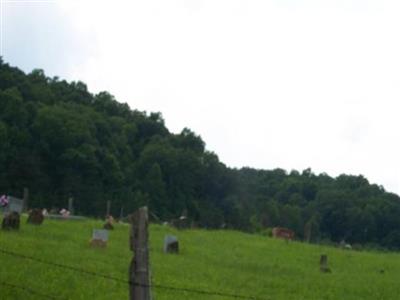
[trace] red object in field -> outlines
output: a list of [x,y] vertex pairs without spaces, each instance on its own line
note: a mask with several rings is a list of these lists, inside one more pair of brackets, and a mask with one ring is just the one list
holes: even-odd
[[289,240],[293,240],[294,236],[294,232],[291,230],[286,228],[278,227],[274,227],[272,230],[272,234],[274,238],[280,238]]

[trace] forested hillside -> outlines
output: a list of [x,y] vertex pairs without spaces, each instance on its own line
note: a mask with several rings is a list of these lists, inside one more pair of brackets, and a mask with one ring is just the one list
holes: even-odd
[[106,200],[112,200],[113,214],[118,215],[122,206],[127,213],[144,204],[149,206],[151,211],[163,221],[180,216],[186,210],[189,218],[199,226],[210,228],[227,227],[250,231],[261,231],[274,226],[285,226],[294,230],[298,238],[303,238],[304,230],[311,232],[311,240],[330,239],[336,241],[344,239],[354,243],[375,243],[391,248],[400,248],[400,199],[397,195],[386,192],[382,187],[370,184],[364,177],[343,175],[333,178],[325,174],[313,174],[311,170],[289,172],[279,169],[269,171],[246,168],[240,169],[230,169],[220,162],[217,155],[206,150],[204,141],[187,127],[179,135],[169,132],[160,113],[149,113],[133,110],[126,104],[119,103],[107,92],[91,94],[83,82],[67,82],[58,78],[47,78],[42,70],[35,70],[28,74],[7,64],[0,60],[0,193],[20,196],[23,186],[30,189],[30,207],[60,208],[65,206],[69,197],[74,197],[76,210],[81,214],[95,216],[104,215]]

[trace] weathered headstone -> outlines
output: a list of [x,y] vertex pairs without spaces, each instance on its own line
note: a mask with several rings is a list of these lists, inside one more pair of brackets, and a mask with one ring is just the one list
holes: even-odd
[[9,202],[7,206],[5,207],[4,212],[7,213],[16,212],[19,214],[21,214],[23,210],[24,205],[24,201],[21,199],[16,198],[11,196],[9,196],[8,199]]
[[19,213],[14,211],[15,212],[7,213],[4,217],[2,223],[2,229],[5,230],[19,230],[20,224],[20,217]]
[[103,248],[107,246],[108,236],[108,230],[102,229],[94,229],[92,234],[92,238],[90,242],[90,246],[94,247],[98,247]]
[[178,229],[185,229],[189,228],[189,220],[186,216],[182,216],[176,219],[171,220],[170,223],[172,226]]
[[41,209],[32,209],[29,214],[27,221],[27,223],[36,225],[40,225],[43,223],[44,217],[43,213]]
[[114,216],[108,215],[106,218],[106,223],[103,225],[103,229],[112,230],[114,229],[113,225],[115,222],[114,218],[112,217]]
[[98,239],[107,242],[108,240],[109,235],[107,230],[98,229],[94,229],[93,232],[92,238],[94,239]]
[[324,273],[331,273],[331,269],[328,266],[328,259],[327,255],[323,254],[325,255],[321,255],[320,260],[320,271]]
[[114,229],[113,225],[109,222],[107,222],[103,225],[103,229],[109,230],[113,230]]
[[295,239],[294,238],[294,232],[291,230],[287,228],[279,227],[274,227],[272,230],[272,234],[274,238],[278,238],[285,239],[286,241]]
[[68,210],[63,208],[63,209],[60,210],[60,214],[63,218],[68,219],[70,216],[71,212]]
[[178,238],[175,236],[171,235],[167,235],[164,239],[164,253],[174,253],[178,254],[179,252],[179,245]]

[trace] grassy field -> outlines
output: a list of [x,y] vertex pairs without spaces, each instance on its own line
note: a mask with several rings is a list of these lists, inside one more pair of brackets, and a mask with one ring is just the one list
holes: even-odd
[[[177,231],[171,228],[152,224],[150,231],[150,254],[153,284],[173,287],[204,290],[222,293],[237,294],[264,299],[300,300],[305,299],[400,299],[400,255],[391,253],[356,252],[295,242],[287,243],[283,241],[231,231],[215,231],[195,230]],[[10,232],[0,231],[0,249],[11,251],[40,259],[44,261],[62,264],[113,277],[127,280],[128,268],[132,255],[128,247],[128,237],[129,227],[125,225],[116,225],[115,231],[111,231],[107,249],[91,249],[88,244],[93,228],[101,228],[102,222],[93,220],[85,221],[74,221],[46,220],[42,226],[34,226],[23,223],[19,232]],[[0,282],[21,286],[41,293],[69,299],[128,299],[128,287],[125,283],[103,278],[0,253]],[[234,298],[208,295],[154,288],[152,292],[155,300],[198,299],[225,300]],[[0,285],[0,299],[45,299],[30,292],[8,286]],[[167,233],[179,236],[181,251],[180,255],[165,255],[162,250],[164,237]],[[319,272],[319,256],[327,253],[332,273],[324,274]]]

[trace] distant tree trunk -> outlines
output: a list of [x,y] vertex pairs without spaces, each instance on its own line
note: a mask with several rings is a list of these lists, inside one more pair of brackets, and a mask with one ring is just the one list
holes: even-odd
[[28,210],[29,194],[29,189],[25,187],[23,190],[23,211],[27,211]]
[[68,200],[68,210],[72,216],[73,214],[74,216],[74,209],[73,202],[74,198],[72,197],[71,196]]
[[111,206],[111,202],[109,199],[107,202],[106,212],[106,216],[107,218],[110,214]]
[[305,224],[304,229],[304,240],[308,243],[310,242],[311,238],[312,227],[312,223],[313,222],[309,221]]

